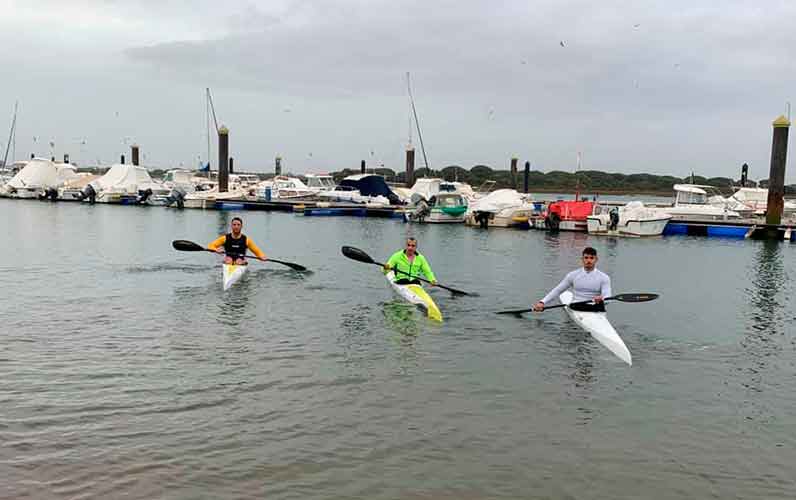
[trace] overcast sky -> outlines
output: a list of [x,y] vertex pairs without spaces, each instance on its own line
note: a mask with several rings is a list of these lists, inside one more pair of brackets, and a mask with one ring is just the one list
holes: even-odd
[[[230,129],[230,145],[238,170],[271,171],[275,155],[282,155],[287,171],[320,172],[367,164],[403,169],[404,149],[409,138],[410,112],[405,73],[409,71],[430,167],[487,165],[507,169],[511,155],[530,162],[535,170],[575,170],[578,150],[583,153],[583,168],[620,172],[739,177],[740,164],[748,162],[753,180],[768,177],[773,119],[786,112],[786,102],[796,98],[796,4],[793,0],[758,2],[643,1],[619,2],[388,0],[291,1],[183,0],[0,0],[0,141],[4,149],[15,100],[20,102],[16,147],[17,158],[69,154],[78,164],[114,163],[133,141],[141,145],[147,167],[195,166],[207,153],[204,88],[211,87],[219,121]],[[411,138],[418,147],[418,167],[423,165],[416,130]],[[215,146],[210,154],[214,170],[218,166]],[[796,182],[792,160],[787,182]]]

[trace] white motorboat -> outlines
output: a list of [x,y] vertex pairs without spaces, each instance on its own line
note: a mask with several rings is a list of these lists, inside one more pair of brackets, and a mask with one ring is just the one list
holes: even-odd
[[643,236],[660,236],[672,216],[668,214],[661,213],[644,206],[641,201],[634,201],[623,206],[609,210],[604,206],[599,208],[603,211],[599,214],[587,216],[587,226],[589,234],[642,237]]
[[688,184],[675,184],[673,188],[676,194],[674,204],[670,207],[648,207],[660,213],[671,215],[673,219],[701,219],[720,220],[736,218],[740,218],[740,214],[726,207],[712,205],[709,201],[708,190],[715,189],[713,186],[707,186]]
[[499,189],[471,202],[465,215],[465,224],[484,227],[509,227],[527,224],[534,211],[534,204],[524,195],[513,189]]
[[[565,307],[566,312],[571,319],[582,328],[588,332],[592,337],[629,365],[632,365],[632,357],[624,342],[610,323],[605,312],[590,312],[573,310],[569,307]],[[559,297],[562,304],[568,304],[572,303],[573,295],[571,291],[565,291]]]
[[[412,208],[408,208],[404,214],[405,218],[408,222],[443,223],[460,223],[464,222],[468,205],[467,200],[462,194],[454,192],[441,192],[430,197],[430,200],[421,199],[414,201]],[[415,196],[420,197],[417,193]]]
[[170,189],[160,183],[153,180],[145,167],[127,164],[114,164],[103,176],[90,183],[84,191],[84,200],[90,203],[133,204],[141,204],[166,205]]
[[26,164],[19,171],[0,188],[0,195],[15,198],[39,198],[52,191],[56,190],[66,182],[78,177],[74,167],[68,164],[55,163],[45,158],[34,158],[24,163]]
[[[765,188],[739,187],[732,195],[726,199],[728,203],[733,203],[742,207],[739,211],[749,211],[754,215],[761,216],[766,214],[769,190]],[[788,201],[784,201],[783,212],[788,213],[792,213],[796,212],[796,202]]]
[[214,208],[217,201],[235,201],[244,200],[247,193],[242,188],[235,186],[230,191],[224,192],[219,192],[217,185],[211,189],[206,191],[197,191],[185,194],[181,204],[185,208],[192,208],[201,209]]
[[316,191],[309,189],[299,178],[284,176],[278,176],[261,182],[252,189],[250,191],[257,200],[265,201],[298,199],[307,198],[315,195]]
[[315,194],[334,190],[335,186],[336,185],[332,176],[327,174],[305,174],[306,182],[306,187]]
[[345,178],[331,191],[322,192],[317,195],[319,199],[326,201],[334,201],[366,204],[372,206],[386,206],[391,204],[395,205],[401,203],[400,199],[390,188],[382,176],[371,174],[360,174],[349,176]]

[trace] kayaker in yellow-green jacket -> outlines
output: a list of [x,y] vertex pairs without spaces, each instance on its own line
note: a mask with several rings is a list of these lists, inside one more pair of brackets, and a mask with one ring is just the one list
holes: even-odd
[[398,284],[419,284],[417,277],[421,274],[431,282],[432,286],[436,285],[436,279],[427,260],[424,256],[417,252],[417,240],[412,237],[406,239],[406,248],[393,254],[384,266],[384,273],[395,270],[395,278],[394,282]]

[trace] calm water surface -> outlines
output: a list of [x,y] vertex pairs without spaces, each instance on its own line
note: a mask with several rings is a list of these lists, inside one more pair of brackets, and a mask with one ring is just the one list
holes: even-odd
[[[253,263],[248,279],[222,293],[217,256],[173,251],[170,240],[180,238],[206,243],[226,228],[234,213],[2,200],[0,261],[2,333],[0,339],[0,491],[1,498],[240,498],[317,499],[660,498],[792,498],[796,487],[796,317],[794,295],[796,244],[676,237],[647,240],[595,238],[580,234],[407,225],[395,220],[305,217],[281,213],[244,213],[245,231],[271,256],[307,265],[314,272],[301,276],[275,264]],[[662,294],[658,302],[610,305],[609,315],[633,354],[634,366],[628,367],[581,331],[559,309],[520,319],[495,315],[493,310],[529,306],[575,266],[586,244],[596,246],[616,292],[652,291]],[[347,243],[383,260],[414,233],[441,282],[482,294],[476,298],[454,298],[440,290],[431,291],[447,319],[437,325],[395,300],[377,268],[345,259],[338,249]]]

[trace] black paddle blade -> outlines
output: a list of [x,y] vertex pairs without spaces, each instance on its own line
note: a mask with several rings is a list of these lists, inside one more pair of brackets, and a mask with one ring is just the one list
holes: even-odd
[[343,255],[353,260],[359,261],[364,263],[373,264],[377,264],[370,256],[363,251],[354,247],[344,246],[340,249]]
[[194,242],[186,240],[174,240],[172,243],[173,248],[179,251],[207,251],[209,250]]
[[650,293],[628,293],[626,294],[619,294],[611,297],[609,299],[624,302],[645,302],[655,300],[660,296],[658,294]]
[[292,269],[296,271],[306,271],[307,269],[306,267],[301,265],[289,262],[278,260],[272,259],[268,259],[269,261],[281,264],[291,268]]

